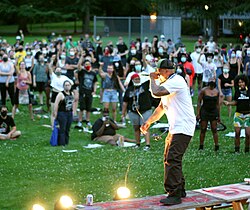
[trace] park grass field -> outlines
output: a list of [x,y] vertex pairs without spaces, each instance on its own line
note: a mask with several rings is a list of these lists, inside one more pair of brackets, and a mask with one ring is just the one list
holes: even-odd
[[[124,185],[125,179],[125,174],[129,165],[127,186],[130,188],[133,198],[155,195],[164,193],[163,188],[163,161],[164,139],[157,141],[151,140],[151,150],[145,153],[142,149],[136,150],[106,145],[100,148],[92,149],[83,148],[83,146],[93,143],[90,139],[90,134],[82,132],[74,128],[75,122],[72,126],[70,137],[70,144],[64,148],[60,147],[52,147],[49,143],[51,132],[50,128],[43,127],[44,124],[50,124],[49,119],[38,116],[35,117],[35,122],[29,119],[27,106],[22,105],[15,119],[18,129],[22,131],[22,135],[17,141],[2,141],[0,145],[0,153],[1,157],[0,168],[1,185],[0,190],[0,210],[11,210],[15,209],[24,210],[30,209],[34,203],[40,203],[44,205],[46,209],[52,209],[55,202],[60,196],[66,194],[71,196],[75,204],[83,203],[86,195],[90,193],[94,195],[94,202],[107,201],[112,199],[118,186]],[[234,139],[229,137],[223,136],[230,131],[233,131],[232,120],[227,117],[227,109],[223,106],[222,113],[222,121],[226,124],[227,130],[219,132],[220,152],[213,152],[213,143],[211,131],[207,132],[204,151],[198,151],[199,139],[199,130],[196,131],[192,141],[184,157],[183,165],[183,169],[186,176],[186,186],[187,190],[241,182],[245,177],[249,177],[249,154],[243,153],[243,140],[242,138],[241,154],[234,154]],[[133,133],[131,125],[127,123],[127,128],[122,128],[117,132],[133,139]],[[94,107],[102,107],[98,98],[94,98]],[[68,150],[75,149],[79,151],[75,153],[65,153],[61,151],[64,149]],[[92,113],[91,118],[92,124],[100,115],[93,115]],[[161,133],[156,129],[151,129],[151,133]],[[162,117],[161,122],[167,122],[166,118]],[[194,97],[193,104],[196,104],[196,97]],[[120,117],[118,114],[118,122]]]
[[[50,124],[50,120],[42,117],[36,116],[34,122],[29,119],[27,106],[21,104],[20,109],[20,113],[16,114],[15,120],[18,130],[22,130],[22,135],[17,141],[1,141],[0,144],[0,176],[1,180],[0,191],[0,210],[29,210],[34,203],[39,203],[43,205],[46,210],[52,210],[55,202],[60,196],[66,194],[72,197],[75,204],[84,203],[87,194],[91,193],[94,197],[94,202],[109,201],[113,199],[117,187],[124,185],[126,172],[129,166],[127,185],[130,189],[132,194],[131,198],[136,198],[153,195],[163,194],[163,164],[164,136],[162,140],[158,141],[151,140],[151,150],[145,153],[142,149],[136,150],[129,148],[123,148],[106,145],[100,148],[92,149],[85,149],[83,146],[93,143],[90,138],[90,134],[82,132],[74,128],[75,122],[72,126],[69,145],[64,148],[60,147],[51,147],[49,143],[51,132],[50,128],[43,127],[44,124]],[[226,137],[225,134],[233,131],[232,120],[228,118],[227,108],[223,106],[221,117],[223,123],[227,125],[227,130],[219,132],[220,151],[215,153],[213,149],[213,141],[211,131],[207,132],[204,151],[198,151],[199,139],[199,130],[197,130],[184,157],[183,166],[184,173],[186,177],[186,188],[189,190],[220,185],[242,182],[244,178],[250,177],[249,163],[249,154],[243,153],[244,143],[244,139],[242,139],[241,150],[240,154],[234,154],[234,138]],[[122,128],[117,132],[133,139],[133,130],[131,125],[127,123],[127,128]],[[184,42],[190,51],[193,46],[193,40],[184,39]],[[103,108],[98,98],[94,98],[94,107]],[[66,153],[62,152],[63,149],[69,150],[75,149],[79,152],[71,153]],[[91,120],[92,124],[101,114],[97,115],[91,114]],[[192,101],[195,106],[197,100],[197,91]],[[151,133],[161,133],[156,129],[151,129]],[[166,117],[162,117],[161,122],[167,122]],[[121,116],[118,114],[118,122]],[[14,41],[14,36],[10,38]],[[9,110],[11,108],[8,101]],[[35,39],[32,36],[30,40]]]

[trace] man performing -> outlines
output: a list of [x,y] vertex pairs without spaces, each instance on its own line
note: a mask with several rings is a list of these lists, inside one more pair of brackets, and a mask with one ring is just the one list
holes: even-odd
[[[165,205],[173,205],[181,203],[181,198],[186,196],[185,187],[185,180],[182,171],[182,158],[194,133],[195,129],[196,120],[188,87],[184,79],[179,75],[174,73],[175,69],[173,63],[166,59],[161,59],[158,63],[156,72],[150,73],[150,86],[152,95],[155,97],[161,98],[161,102],[147,121],[141,127],[141,132],[145,134],[149,128],[151,124],[159,120],[163,116],[164,112],[168,118],[168,122],[170,126],[168,135],[165,140],[164,163],[165,174],[164,175],[164,186],[165,190],[168,195],[165,199],[159,201]],[[160,80],[160,85],[157,85],[156,80]]]

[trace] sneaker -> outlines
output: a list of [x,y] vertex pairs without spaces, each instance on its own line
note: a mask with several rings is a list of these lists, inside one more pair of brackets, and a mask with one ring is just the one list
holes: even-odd
[[140,147],[141,146],[137,144],[131,147],[134,149],[139,149]]
[[87,127],[91,128],[92,126],[93,125],[89,122],[86,122]]
[[82,127],[82,123],[79,121],[77,124],[78,127]]
[[169,196],[165,198],[160,200],[160,203],[163,203],[165,205],[176,205],[181,203],[182,202],[180,197],[178,196]]
[[145,151],[149,151],[150,150],[150,146],[146,145],[143,150]]

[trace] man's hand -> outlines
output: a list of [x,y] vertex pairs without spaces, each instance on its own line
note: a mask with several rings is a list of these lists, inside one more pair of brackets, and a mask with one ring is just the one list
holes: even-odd
[[158,79],[159,77],[159,73],[157,72],[153,72],[151,73],[150,74],[150,79]]
[[149,128],[151,124],[147,122],[143,124],[140,128],[141,133],[145,135],[147,132],[147,131]]

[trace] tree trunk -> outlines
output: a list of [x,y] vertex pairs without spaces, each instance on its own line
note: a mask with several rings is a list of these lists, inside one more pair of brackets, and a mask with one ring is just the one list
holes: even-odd
[[25,35],[29,34],[28,27],[28,23],[26,18],[21,17],[20,19],[19,17],[18,25],[18,29],[17,33],[19,34],[19,30],[22,30],[24,35]]
[[213,35],[214,41],[217,42],[218,41],[219,29],[219,18],[216,14],[215,16],[212,20]]
[[86,2],[87,7],[86,5],[85,17],[84,15],[83,20],[84,20],[83,25],[83,31],[84,33],[88,33],[90,32],[89,28],[90,18],[90,11],[89,4],[90,6],[89,0]]

